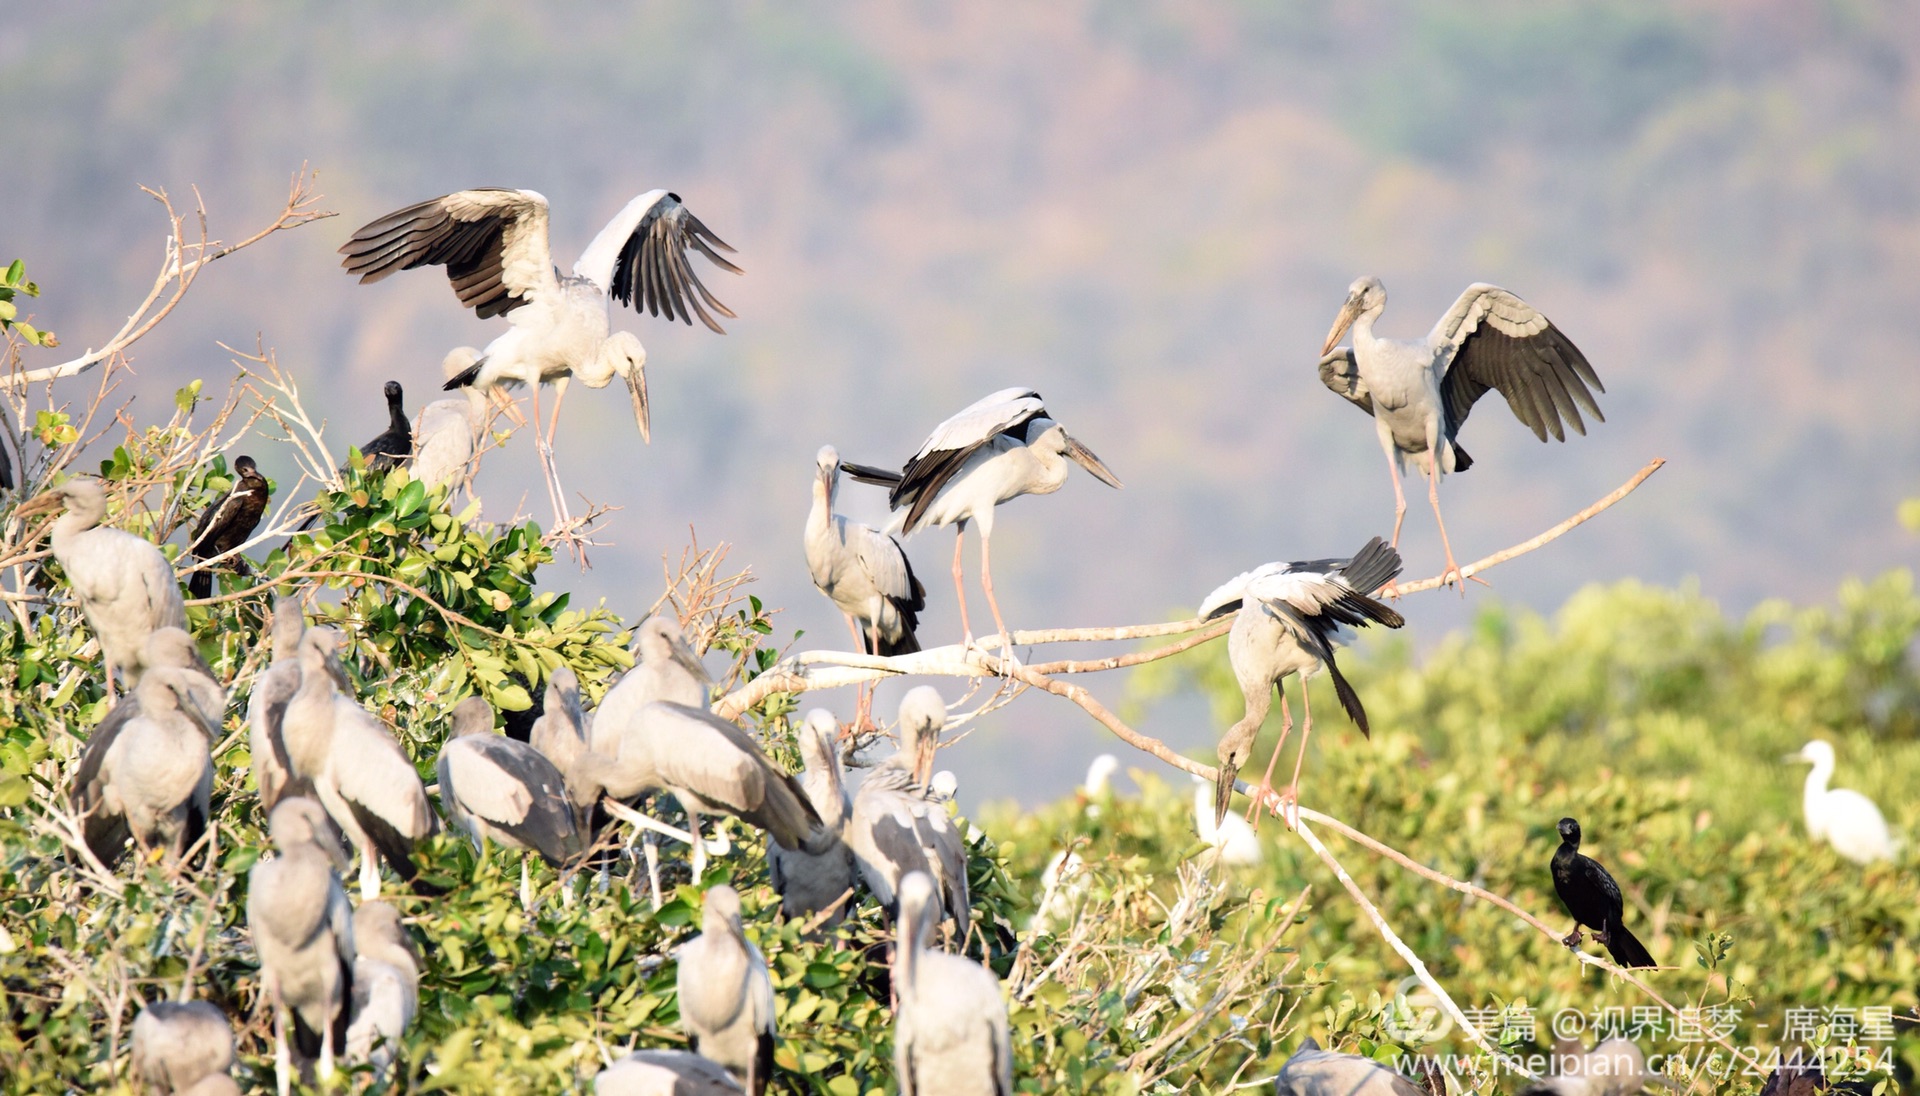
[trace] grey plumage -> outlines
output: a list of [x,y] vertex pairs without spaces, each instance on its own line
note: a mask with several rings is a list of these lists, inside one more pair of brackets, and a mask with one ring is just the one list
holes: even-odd
[[581,703],[578,677],[572,669],[564,666],[553,671],[548,680],[543,699],[542,712],[531,727],[528,742],[564,774],[587,748],[587,722]]
[[817,454],[811,506],[804,530],[805,556],[812,581],[855,625],[866,653],[888,656],[919,651],[916,614],[925,609],[925,592],[899,542],[891,536],[833,513],[840,473],[838,450],[826,445]]
[[[300,644],[306,628],[298,600],[285,596],[274,599],[269,630],[271,661],[254,681],[247,709],[251,766],[263,813],[269,814],[281,799],[290,795],[314,796],[312,781],[294,772],[284,737],[285,712],[301,685]],[[338,661],[329,664],[330,671],[338,673]],[[336,687],[345,688],[345,681],[336,679]]]
[[620,729],[630,724],[641,708],[656,701],[667,701],[699,709],[708,708],[711,679],[678,623],[671,617],[654,613],[635,629],[633,641],[634,665],[607,690],[590,721],[588,738],[591,750],[610,757],[616,755]]
[[[423,407],[417,417],[414,431],[415,445],[411,476],[431,488],[456,485],[471,478],[474,458],[479,450],[487,420],[486,397],[469,386],[451,397],[433,401]],[[443,360],[443,375],[449,380],[465,371],[478,359],[479,352],[471,347],[458,347],[448,353]]]
[[145,668],[144,644],[155,629],[169,626],[184,629],[187,624],[183,598],[172,568],[155,544],[131,533],[102,526],[106,511],[105,491],[97,479],[75,478],[19,505],[14,513],[23,517],[65,509],[52,526],[52,549],[91,629],[99,641],[110,678],[116,670],[130,691]]
[[131,1074],[148,1096],[177,1096],[184,1093],[204,1093],[216,1090],[208,1078],[227,1077],[234,1059],[234,1039],[229,1019],[217,1006],[205,1001],[155,1002],[143,1009],[133,1022],[129,1063]]
[[745,1091],[724,1068],[699,1054],[674,1050],[641,1050],[616,1060],[595,1077],[594,1096],[734,1096]]
[[694,1051],[725,1067],[754,1096],[764,1094],[773,1068],[776,1002],[768,971],[761,953],[743,932],[738,894],[730,886],[720,885],[706,891],[701,933],[678,948],[677,990],[680,1015]]
[[[1284,678],[1300,674],[1305,715],[1301,757],[1313,725],[1304,682],[1325,669],[1346,712],[1363,734],[1370,735],[1369,722],[1359,698],[1339,670],[1334,650],[1353,639],[1350,627],[1377,623],[1393,629],[1405,625],[1401,615],[1369,596],[1400,572],[1399,554],[1376,537],[1351,558],[1268,564],[1233,578],[1207,596],[1198,613],[1208,619],[1236,612],[1228,644],[1229,660],[1244,697],[1245,713],[1220,740],[1215,802],[1216,826],[1224,820],[1237,772],[1244,765],[1269,710],[1274,690],[1280,688],[1284,724],[1274,755],[1276,760],[1292,726],[1284,695]],[[1286,795],[1297,794],[1298,766]],[[1270,788],[1271,763],[1261,787]]]
[[[326,812],[315,800],[289,796],[273,809],[268,828],[277,856],[257,863],[249,873],[248,922],[261,966],[261,988],[275,1008],[277,1039],[291,1022],[292,1051],[305,1077],[310,1063],[318,1060],[321,1077],[331,1072],[334,1056],[344,1052],[356,952],[351,908],[335,869],[346,867],[346,854],[334,840]],[[287,1077],[281,1076],[281,1091],[285,1093]]]
[[921,685],[902,698],[899,713],[900,749],[868,773],[854,798],[852,814],[846,832],[861,878],[880,905],[898,917],[897,896],[901,878],[916,870],[937,881],[942,916],[953,920],[955,945],[964,940],[971,922],[965,841],[941,802],[932,798],[916,772],[928,772],[946,709],[936,689]]
[[[647,704],[624,723],[605,725],[606,741],[615,748],[610,757],[595,751],[582,759],[591,762],[586,780],[615,799],[626,800],[650,790],[669,790],[690,814],[730,814],[766,831],[772,841],[787,849],[823,849],[829,838],[798,781],[768,759],[750,735],[736,725],[706,711],[667,701]],[[596,735],[600,734],[603,711],[596,714]]]
[[1365,1057],[1322,1050],[1316,1041],[1308,1036],[1282,1067],[1275,1081],[1275,1096],[1426,1096],[1425,1090],[1386,1066]]
[[923,872],[909,872],[900,883],[893,984],[897,1002],[895,1013],[895,1070],[901,1096],[1008,1096],[1012,1091],[1012,1058],[1006,1008],[998,980],[987,969],[968,959],[928,948],[927,939],[935,924],[933,880]]
[[129,838],[142,849],[160,847],[176,858],[201,837],[209,818],[213,773],[208,732],[195,699],[197,671],[154,665],[143,675],[132,696],[123,700],[91,738],[82,754],[70,791],[74,809],[85,816],[83,835],[91,853],[109,868],[123,855]]
[[389,1075],[403,1036],[418,1010],[418,992],[421,964],[419,954],[396,909],[383,901],[367,901],[354,911],[353,922],[356,950],[353,972],[351,1020],[346,1032],[346,1057],[349,1062],[370,1064],[380,1078]]
[[531,745],[494,734],[492,709],[480,697],[469,697],[454,708],[452,733],[443,746],[437,764],[440,794],[451,821],[467,830],[477,846],[490,839],[508,848],[532,848],[551,864],[563,864],[583,852],[583,844],[562,771]]
[[[1592,391],[1605,391],[1587,359],[1547,318],[1513,293],[1481,282],[1468,287],[1423,340],[1389,340],[1374,335],[1373,326],[1388,300],[1380,280],[1369,276],[1355,280],[1322,348],[1319,370],[1323,384],[1373,417],[1379,442],[1389,461],[1396,501],[1396,519],[1391,543],[1396,547],[1406,505],[1400,482],[1406,455],[1414,455],[1429,479],[1429,495],[1439,523],[1450,573],[1457,571],[1438,505],[1437,482],[1442,473],[1466,470],[1473,462],[1455,440],[1474,403],[1489,390],[1499,390],[1516,416],[1544,443],[1549,433],[1564,442],[1566,426],[1585,435],[1581,409],[1604,421]],[[1354,335],[1351,349],[1335,347],[1350,326]]]
[[807,798],[820,818],[824,832],[831,837],[819,852],[785,849],[772,842],[766,848],[771,886],[782,898],[780,910],[784,918],[811,918],[837,903],[837,908],[821,922],[824,928],[837,924],[844,918],[851,903],[848,893],[855,878],[854,853],[843,840],[852,805],[845,787],[835,742],[838,734],[838,723],[830,712],[818,708],[808,713],[798,735],[800,750],[805,766],[801,781]]
[[413,765],[387,728],[352,697],[338,689],[338,653],[344,638],[332,627],[308,629],[300,643],[301,685],[283,715],[283,734],[294,773],[311,781],[318,799],[362,857],[361,890],[363,899],[378,896],[378,875],[374,857],[382,858],[405,879],[412,880],[416,873],[410,856],[414,843],[438,831],[438,823]]

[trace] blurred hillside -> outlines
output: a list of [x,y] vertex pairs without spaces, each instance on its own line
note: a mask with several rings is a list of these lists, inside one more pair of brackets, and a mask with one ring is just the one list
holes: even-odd
[[[493,337],[429,271],[362,289],[338,272],[333,250],[355,225],[411,201],[474,184],[531,187],[549,196],[563,262],[634,192],[668,185],[739,251],[747,276],[708,279],[740,316],[724,338],[627,315],[651,353],[656,440],[641,447],[622,398],[588,393],[569,400],[559,458],[570,488],[620,507],[592,572],[564,584],[626,610],[694,527],[756,569],[784,627],[838,645],[843,628],[806,582],[797,544],[814,448],[830,440],[852,460],[899,461],[951,410],[1001,385],[1027,383],[1128,482],[1119,495],[1079,476],[1056,498],[1017,504],[1002,526],[999,585],[1014,626],[1158,619],[1252,563],[1353,549],[1392,520],[1372,430],[1318,385],[1314,353],[1353,276],[1378,273],[1394,294],[1383,330],[1421,333],[1471,280],[1503,283],[1545,310],[1597,363],[1608,421],[1583,440],[1545,447],[1491,404],[1466,430],[1477,467],[1445,485],[1450,526],[1464,560],[1528,536],[1605,492],[1655,454],[1672,465],[1606,518],[1492,576],[1502,600],[1549,610],[1588,581],[1698,579],[1703,595],[1742,609],[1770,595],[1825,601],[1841,576],[1910,561],[1913,543],[1891,517],[1920,472],[1920,378],[1910,360],[1920,333],[1920,14],[1895,2],[1499,3],[1466,10],[1408,0],[1357,9],[1300,3],[937,5],[471,5],[424,8],[308,3],[239,8],[204,1],[171,5],[87,2],[19,7],[0,28],[0,93],[14,119],[0,181],[5,259],[21,255],[44,290],[37,319],[66,342],[27,361],[47,365],[104,339],[146,290],[164,225],[136,184],[202,190],[221,236],[245,235],[276,210],[291,170],[310,162],[339,217],[212,267],[189,304],[140,349],[141,399],[158,400],[186,379],[231,374],[216,341],[275,346],[345,445],[378,431],[380,382],[400,378],[416,403],[435,385],[445,349]],[[1020,777],[995,771],[993,749],[955,751],[969,794],[1053,795],[1103,746],[1076,711],[1023,703],[988,733],[1023,750]],[[545,509],[523,438],[490,461],[479,484],[495,517]],[[934,597],[925,627],[936,642],[955,631],[944,533],[910,544]],[[1416,637],[1438,638],[1489,594],[1407,605]],[[1432,519],[1411,480],[1410,572],[1439,569]],[[1198,721],[1160,732],[1184,747],[1211,741],[1216,728]],[[881,502],[849,487],[848,504],[877,522]],[[292,462],[259,446],[263,469],[288,476]]]

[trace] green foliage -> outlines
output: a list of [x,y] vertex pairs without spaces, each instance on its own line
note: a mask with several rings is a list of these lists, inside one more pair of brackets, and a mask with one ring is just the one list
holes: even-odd
[[[1626,894],[1629,924],[1665,966],[1649,983],[1682,1007],[1737,1009],[1736,1043],[1765,1047],[1804,1040],[1782,1037],[1788,1009],[1880,1007],[1911,1015],[1920,981],[1920,905],[1914,901],[1912,838],[1900,864],[1860,867],[1807,840],[1798,804],[1805,771],[1780,759],[1816,735],[1837,743],[1840,785],[1869,793],[1905,835],[1920,827],[1920,672],[1913,663],[1920,608],[1909,572],[1843,583],[1835,604],[1801,609],[1771,602],[1734,621],[1692,590],[1664,591],[1632,582],[1581,591],[1551,620],[1495,608],[1417,663],[1405,642],[1367,644],[1342,664],[1368,705],[1375,736],[1367,742],[1335,715],[1314,734],[1303,799],[1436,869],[1505,896],[1555,926],[1567,924],[1547,871],[1559,816],[1581,819],[1589,852],[1611,868]],[[1651,1005],[1637,990],[1576,964],[1557,943],[1486,903],[1468,900],[1321,830],[1337,857],[1463,1007],[1493,1010],[1524,1000],[1540,1026],[1536,1051],[1551,1042],[1546,1023],[1558,1011]],[[1325,980],[1301,994],[1299,1005],[1369,1054],[1406,971],[1304,845],[1269,820],[1269,862],[1245,873],[1245,885],[1286,890],[1311,882],[1320,898],[1297,946]],[[1188,799],[1147,776],[1141,800],[1112,807],[1091,840],[1094,852],[1160,864],[1192,838]],[[988,820],[1020,875],[1038,871],[1046,843],[1083,827],[1064,807]],[[1182,679],[1198,683],[1215,703],[1216,724],[1238,717],[1240,700],[1219,647],[1192,652],[1143,687],[1160,693]],[[1909,1078],[1920,1068],[1920,1033],[1903,1024],[1892,1055]],[[1324,681],[1315,682],[1317,712],[1338,712]],[[1255,753],[1272,747],[1278,717]],[[1655,1038],[1647,1049],[1687,1050]],[[1448,1048],[1468,1050],[1455,1031]]]
[[38,285],[26,279],[23,260],[15,259],[4,271],[0,271],[0,333],[17,336],[30,345],[54,347],[60,344],[53,332],[37,328],[33,325],[20,321],[16,296],[38,297],[40,292]]

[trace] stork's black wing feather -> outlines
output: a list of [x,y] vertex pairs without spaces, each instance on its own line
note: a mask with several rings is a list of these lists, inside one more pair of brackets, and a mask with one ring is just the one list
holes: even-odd
[[687,261],[687,248],[693,247],[722,269],[737,274],[743,271],[715,250],[734,251],[686,208],[678,195],[669,193],[656,202],[644,215],[616,258],[610,292],[614,300],[651,313],[691,324],[695,315],[713,332],[725,333],[711,311],[732,319],[736,314],[712,295]]

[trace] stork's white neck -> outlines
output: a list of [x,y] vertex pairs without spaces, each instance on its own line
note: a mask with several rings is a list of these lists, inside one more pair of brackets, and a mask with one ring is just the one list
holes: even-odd
[[1822,836],[1824,829],[1824,813],[1821,809],[1821,802],[1827,794],[1830,779],[1834,769],[1833,760],[1818,757],[1813,763],[1805,782],[1803,794],[1803,811],[1810,834],[1816,838]]

